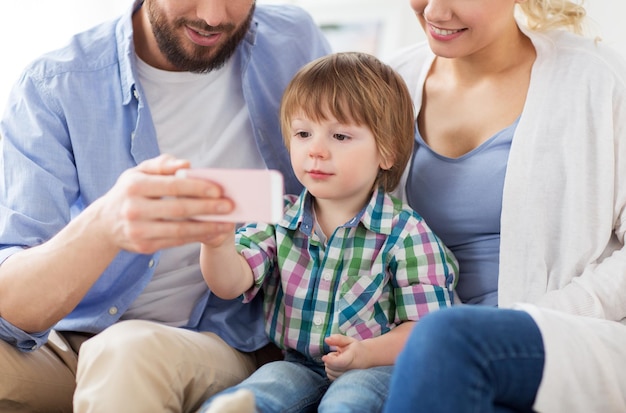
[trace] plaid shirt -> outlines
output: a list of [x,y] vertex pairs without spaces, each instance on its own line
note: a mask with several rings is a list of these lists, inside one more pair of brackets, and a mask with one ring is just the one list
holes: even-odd
[[334,231],[325,245],[314,231],[315,224],[312,209],[313,197],[305,190],[300,196],[286,195],[285,215],[277,225],[259,223],[246,225],[238,230],[236,240],[238,250],[246,259],[254,274],[255,285],[244,294],[244,301],[250,301],[259,291],[263,291],[267,335],[282,349],[292,349],[315,359],[330,351],[323,339],[331,334],[338,333],[362,340],[382,335],[404,321],[418,320],[427,313],[450,305],[458,271],[456,259],[416,212],[381,190],[375,191],[370,201],[356,217]]

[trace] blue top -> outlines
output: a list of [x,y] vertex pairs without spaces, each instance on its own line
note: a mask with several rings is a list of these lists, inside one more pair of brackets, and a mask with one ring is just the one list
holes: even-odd
[[500,239],[500,221],[504,181],[511,143],[518,121],[516,120],[512,125],[499,132],[475,149],[458,158],[449,158],[436,153],[424,142],[419,132],[416,132],[416,145],[406,189],[408,202],[422,217],[453,253],[459,262],[459,277],[456,290],[463,303],[497,306]]
[[[75,216],[110,189],[123,171],[159,154],[155,130],[142,88],[137,81],[133,40],[132,14],[142,3],[137,1],[123,17],[74,36],[66,47],[43,56],[28,67],[12,91],[0,127],[2,150],[0,154],[0,263],[22,248],[38,245],[51,238]],[[283,90],[296,71],[307,62],[330,52],[328,43],[309,15],[296,7],[282,6],[257,6],[251,28],[233,56],[242,72],[242,85],[257,144],[268,168],[277,169],[283,173],[287,192],[298,193],[302,189],[293,174],[279,128],[278,109]],[[56,325],[55,329],[97,333],[116,322],[149,282],[161,254],[145,255],[121,251],[76,308]],[[243,351],[252,351],[267,343],[260,305],[244,305],[238,300],[224,301],[210,294],[208,290],[196,306],[186,328],[217,333],[229,344]],[[26,351],[35,349],[46,342],[49,331],[28,334],[0,318],[0,338]]]

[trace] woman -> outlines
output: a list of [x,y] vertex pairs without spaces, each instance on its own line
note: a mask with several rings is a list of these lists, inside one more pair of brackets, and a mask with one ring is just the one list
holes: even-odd
[[402,51],[391,63],[404,76],[413,95],[418,114],[415,152],[407,175],[406,197],[459,259],[460,275],[457,292],[463,301],[487,306],[462,306],[429,314],[417,325],[397,362],[386,411],[455,412],[626,412],[626,251],[623,244],[626,230],[626,61],[596,39],[582,37],[585,11],[580,4],[565,0],[411,0],[411,5],[427,35],[427,42]]

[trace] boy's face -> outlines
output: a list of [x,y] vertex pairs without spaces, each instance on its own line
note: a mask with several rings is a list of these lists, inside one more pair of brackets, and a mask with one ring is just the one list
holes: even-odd
[[[186,0],[146,0],[140,12],[145,14],[150,27],[146,34],[149,42],[156,44],[161,55],[159,58],[161,69],[177,71],[206,72],[222,67],[234,52],[250,26],[255,4],[254,0],[216,0],[212,1]],[[154,46],[147,49],[154,52]]]
[[354,124],[342,124],[333,117],[319,122],[308,119],[304,116],[299,115],[292,118],[289,134],[289,148],[292,166],[299,181],[318,199],[340,200],[357,204],[365,202],[369,197],[380,168],[384,167],[384,163],[371,130],[367,127]]

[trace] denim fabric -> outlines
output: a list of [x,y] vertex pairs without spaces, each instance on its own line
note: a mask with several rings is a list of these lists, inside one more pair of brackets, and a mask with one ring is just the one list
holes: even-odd
[[522,413],[533,412],[532,408],[541,379],[544,365],[544,349],[540,331],[530,315],[522,311],[467,305],[438,311],[424,317],[414,329],[405,348],[397,360],[391,383],[388,401],[385,406],[385,413],[423,412],[428,413],[468,413],[513,412]]
[[296,352],[288,352],[285,360],[266,364],[241,383],[222,392],[207,400],[199,412],[205,411],[215,397],[233,392],[240,389],[248,389],[254,393],[257,411],[264,413],[370,413],[380,412],[387,394],[393,366],[384,366],[361,370],[351,370],[332,382],[327,378],[323,364],[309,359]]

